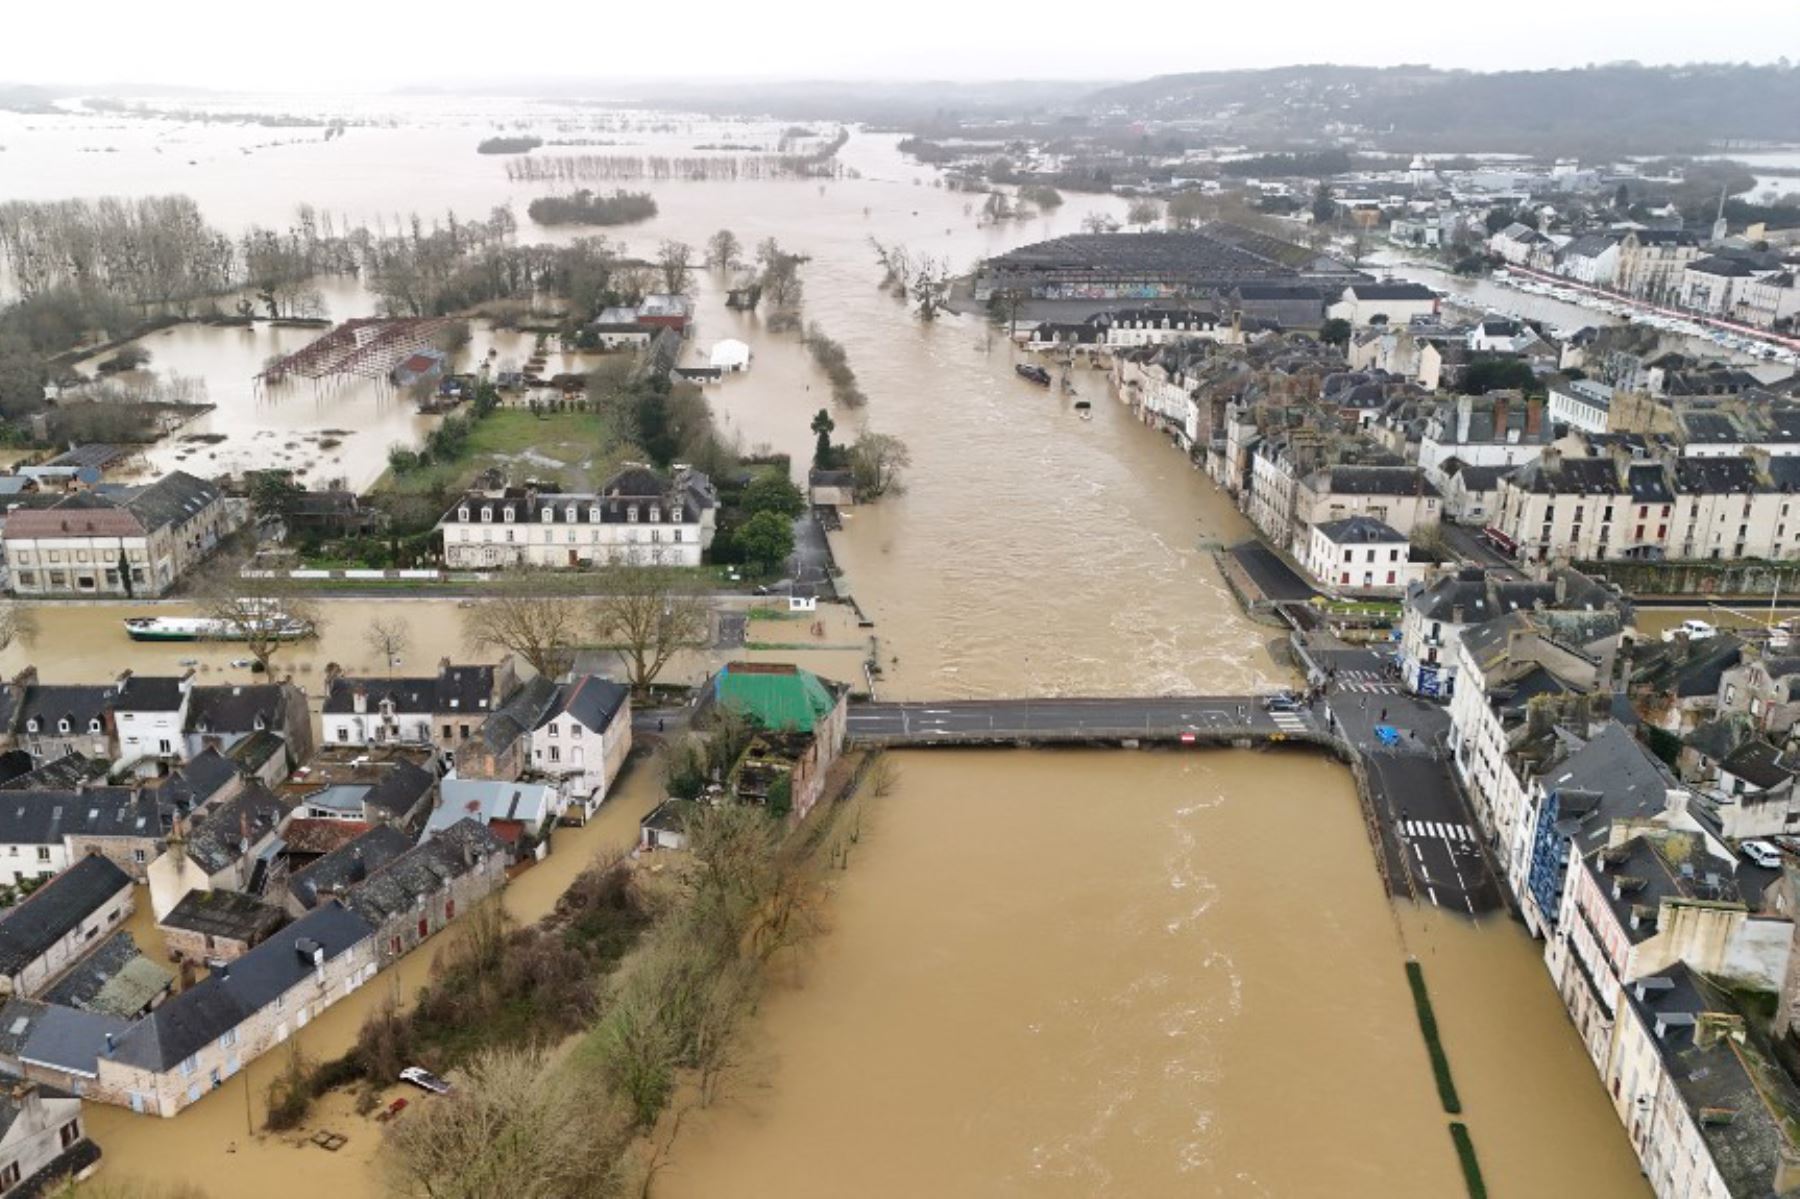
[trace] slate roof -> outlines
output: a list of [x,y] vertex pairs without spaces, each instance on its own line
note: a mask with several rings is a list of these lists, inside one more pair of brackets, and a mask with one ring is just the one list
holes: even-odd
[[24,732],[33,732],[30,726],[33,720],[38,722],[36,733],[53,736],[60,735],[60,721],[68,719],[71,735],[87,735],[94,721],[99,720],[102,730],[108,729],[116,692],[114,685],[52,684],[29,684],[23,690],[19,703],[16,728]]
[[186,732],[195,733],[248,734],[260,728],[278,728],[285,699],[282,686],[278,684],[196,686],[192,688]]
[[1464,491],[1475,493],[1497,492],[1501,480],[1510,476],[1517,470],[1517,466],[1494,466],[1473,465],[1454,459],[1446,461],[1443,467],[1446,474],[1456,478]]
[[367,712],[380,712],[383,702],[391,702],[394,712],[402,714],[432,714],[438,711],[436,677],[371,678],[340,676],[332,681],[322,709],[326,715],[354,714],[356,692],[360,687],[366,694]]
[[221,498],[216,486],[178,469],[154,483],[137,491],[124,505],[139,519],[146,531],[152,532],[168,525],[186,523]]
[[158,797],[184,811],[188,811],[202,805],[239,777],[235,764],[209,748],[170,774],[156,789]]
[[84,855],[80,860],[39,887],[25,901],[0,916],[0,974],[12,976],[27,967],[116,896],[132,887],[132,879],[109,859],[98,855]]
[[1407,540],[1405,536],[1384,522],[1370,517],[1358,515],[1331,521],[1320,522],[1314,525],[1315,529],[1335,544],[1386,544],[1398,542],[1403,543]]
[[37,1015],[20,1055],[24,1063],[42,1065],[91,1077],[97,1073],[97,1060],[108,1052],[107,1037],[122,1038],[134,1025],[121,1017],[47,1003]]
[[1586,853],[1605,844],[1614,820],[1649,817],[1666,810],[1668,791],[1677,785],[1662,766],[1623,725],[1610,721],[1561,761],[1544,769],[1540,782],[1545,791],[1558,793],[1559,822],[1565,834],[1576,838],[1579,852]]
[[422,899],[440,891],[451,881],[471,873],[493,855],[507,855],[507,846],[483,824],[471,819],[464,819],[436,832],[351,888],[343,901],[374,928],[379,928],[393,918],[415,911]]
[[1754,463],[1749,458],[1729,457],[1684,457],[1677,460],[1674,469],[1679,488],[1684,492],[1706,494],[1745,494],[1768,490],[1758,479]]
[[1727,772],[1759,790],[1769,790],[1790,782],[1800,770],[1785,761],[1783,753],[1777,746],[1759,738],[1744,741],[1719,763],[1720,771]]
[[1547,463],[1541,458],[1519,468],[1513,477],[1516,484],[1538,494],[1599,495],[1615,495],[1621,492],[1617,471],[1611,458],[1565,458],[1553,463]]
[[110,770],[109,763],[89,758],[75,751],[70,751],[36,768],[15,776],[0,785],[0,791],[25,791],[45,789],[74,791],[83,784],[105,778]]
[[1753,274],[1750,266],[1738,259],[1715,255],[1698,259],[1686,265],[1685,271],[1721,277],[1745,278]]
[[1627,999],[1656,1044],[1668,1074],[1689,1111],[1729,1195],[1774,1195],[1792,1144],[1790,1131],[1800,1098],[1792,1080],[1766,1057],[1755,1039],[1739,1040],[1730,1035],[1701,1036],[1703,1022],[1709,1017],[1744,1018],[1729,996],[1682,963],[1637,980],[1626,987]]
[[0,844],[40,845],[60,843],[68,835],[161,838],[167,830],[171,810],[128,787],[90,787],[84,790],[38,789],[0,792]]
[[483,721],[479,729],[480,739],[495,753],[502,752],[540,723],[544,714],[556,699],[558,687],[554,680],[541,676],[534,676],[515,689],[512,695]]
[[1353,295],[1359,301],[1373,300],[1384,301],[1411,300],[1416,301],[1434,301],[1438,298],[1431,289],[1421,284],[1401,282],[1383,282],[1379,283],[1353,283],[1346,288],[1346,295]]
[[[1587,868],[1595,872],[1595,881],[1629,940],[1638,944],[1657,933],[1655,920],[1640,920],[1636,928],[1632,928],[1633,908],[1655,911],[1664,899],[1697,899],[1710,902],[1742,903],[1731,863],[1714,858],[1696,846],[1685,872],[1671,865],[1648,837],[1640,834],[1613,848],[1600,850],[1586,859]],[[1627,880],[1616,896],[1613,889],[1615,880]],[[1698,843],[1699,834],[1683,834]]]
[[1320,472],[1328,481],[1327,490],[1333,494],[1374,495],[1395,495],[1437,497],[1440,493],[1419,468],[1411,466],[1383,466],[1339,465]]
[[5,1000],[0,1006],[0,1058],[17,1060],[46,1005],[42,1002],[13,996]]
[[173,1068],[311,975],[314,968],[312,950],[316,947],[329,962],[371,937],[371,927],[359,916],[335,902],[320,907],[195,986],[171,998],[136,1023],[117,1040],[116,1061],[160,1074]]
[[1662,466],[1658,464],[1632,464],[1627,471],[1627,483],[1633,503],[1649,505],[1653,504],[1666,505],[1674,503],[1674,495]]
[[119,684],[113,706],[115,710],[146,712],[173,712],[179,710],[183,701],[183,679],[176,676],[143,676],[131,674]]
[[279,929],[288,919],[285,912],[252,896],[233,891],[193,889],[189,891],[159,922],[159,927],[255,944],[265,939]]
[[380,779],[371,786],[363,798],[363,804],[382,810],[397,820],[404,817],[437,782],[437,777],[406,759],[397,759],[382,771]]
[[107,939],[44,994],[46,1002],[128,1019],[135,1017],[148,1008],[157,996],[172,989],[174,974],[143,954],[129,931],[120,930]]
[[290,876],[287,889],[304,908],[316,907],[322,897],[341,893],[413,848],[415,841],[402,830],[391,825],[382,824],[372,828]]
[[365,822],[303,817],[291,820],[282,835],[288,854],[309,854],[324,855],[347,844],[368,831],[373,826]]
[[259,782],[251,781],[234,796],[198,817],[186,840],[186,853],[191,860],[210,876],[237,862],[266,835],[276,830],[293,806],[292,800],[278,795]]
[[583,675],[557,687],[554,703],[535,726],[541,727],[565,715],[575,719],[592,731],[603,732],[628,700],[631,690],[622,684],[594,675]]

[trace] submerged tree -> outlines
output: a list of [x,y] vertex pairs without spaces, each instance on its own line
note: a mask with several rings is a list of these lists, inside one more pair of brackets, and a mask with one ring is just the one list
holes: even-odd
[[904,441],[896,436],[865,430],[849,448],[849,460],[855,491],[859,499],[872,500],[885,495],[899,494],[905,490],[901,478],[901,471],[911,464],[910,452]]
[[564,597],[542,593],[531,571],[510,574],[499,590],[478,600],[473,607],[464,610],[464,637],[471,648],[479,650],[504,650],[518,655],[540,675],[557,679],[569,669],[580,628],[580,615],[576,605]]
[[318,636],[323,623],[317,603],[283,572],[263,570],[219,576],[208,588],[204,603],[207,616],[227,628],[224,635],[243,643],[260,672],[270,672],[273,657],[288,644],[301,639]]
[[742,246],[735,234],[729,228],[722,228],[708,239],[706,258],[708,265],[720,270],[730,270],[738,264],[742,254]]
[[671,294],[681,294],[687,290],[690,284],[693,248],[685,242],[673,240],[664,240],[659,247],[657,257],[657,267],[660,272],[665,291]]
[[608,567],[602,578],[602,592],[592,601],[591,622],[597,638],[614,649],[627,669],[633,687],[641,692],[648,689],[677,651],[704,644],[710,628],[710,605],[705,596],[691,592],[698,580],[687,573],[654,560]]

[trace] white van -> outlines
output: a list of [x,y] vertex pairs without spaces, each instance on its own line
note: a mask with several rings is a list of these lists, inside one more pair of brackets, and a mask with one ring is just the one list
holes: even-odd
[[1740,852],[1748,859],[1758,866],[1769,869],[1779,869],[1783,862],[1783,855],[1775,845],[1765,840],[1750,840],[1740,843]]

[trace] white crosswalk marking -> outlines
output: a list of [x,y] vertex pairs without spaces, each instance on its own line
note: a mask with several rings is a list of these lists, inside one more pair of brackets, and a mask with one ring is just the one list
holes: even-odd
[[1306,727],[1306,722],[1303,717],[1294,713],[1278,712],[1272,714],[1272,721],[1283,731],[1300,731]]
[[1408,820],[1400,822],[1400,830],[1405,837],[1416,839],[1436,839],[1448,842],[1458,841],[1465,842],[1474,842],[1474,836],[1466,825],[1431,821]]

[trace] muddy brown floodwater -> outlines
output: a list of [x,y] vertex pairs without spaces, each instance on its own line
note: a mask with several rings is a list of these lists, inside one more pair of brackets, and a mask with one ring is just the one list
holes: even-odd
[[[689,1119],[659,1197],[1303,1195],[1443,1197],[1463,1192],[1406,987],[1397,919],[1375,878],[1348,774],[1308,754],[1015,752],[901,753],[898,789],[877,804],[833,901],[834,927],[767,1005],[750,1064],[729,1101]],[[1407,937],[1424,959],[1472,1131],[1494,1195],[1642,1195],[1631,1156],[1528,941],[1506,925],[1485,929],[1438,917],[1408,921]]]
[[[686,1125],[658,1196],[1458,1195],[1462,1187],[1401,969],[1407,951],[1422,956],[1474,1140],[1494,1195],[1643,1195],[1631,1153],[1542,970],[1539,946],[1500,919],[1483,926],[1393,906],[1380,891],[1347,773],[1304,753],[904,753],[898,790],[878,803],[831,907],[835,927],[777,983],[752,1033],[756,1060],[727,1100]],[[1014,375],[1015,350],[972,318],[922,323],[878,287],[871,234],[963,270],[982,255],[1079,229],[1089,211],[1123,215],[1117,198],[1076,196],[1051,216],[980,227],[972,198],[940,188],[885,135],[856,132],[840,156],[861,178],[827,182],[656,182],[657,218],[612,234],[646,257],[664,237],[700,244],[719,226],[805,255],[806,314],[846,347],[869,405],[833,411],[845,441],[864,425],[901,436],[912,450],[908,493],[853,511],[833,543],[879,639],[885,697],[1238,691],[1287,679],[1267,647],[1275,634],[1240,615],[1203,545],[1245,535],[1244,520],[1182,457],[1110,399],[1102,374],[1075,372],[1075,395],[1034,387]],[[226,228],[286,224],[301,198],[352,223],[420,206],[472,214],[513,203],[525,242],[577,235],[532,228],[521,213],[535,191],[471,149],[504,108],[510,121],[587,120],[592,112],[463,100],[329,100],[318,110],[394,106],[395,124],[277,141],[234,127],[0,116],[20,196],[189,193]],[[279,1054],[172,1122],[94,1108],[91,1124],[115,1179],[190,1180],[222,1196],[379,1196],[375,1127],[333,1099],[320,1119],[352,1139],[340,1155],[245,1134]],[[721,276],[701,272],[692,362],[725,335],[751,344],[752,369],[707,393],[727,429],[806,461],[829,386],[796,339],[723,307]],[[363,431],[327,465],[355,477],[377,467],[382,438],[417,435],[416,417],[375,397],[297,392],[261,403],[221,384],[213,427],[241,444],[302,442],[315,423]],[[8,669],[33,659],[48,678],[91,678],[199,661],[207,681],[248,677],[228,647],[128,647],[118,604],[46,611],[39,643],[0,655]],[[514,882],[505,902],[524,919],[542,913],[595,846],[628,842],[655,795],[653,771],[639,769],[590,830],[561,838],[551,861]],[[312,690],[326,660],[373,669],[360,631],[391,602],[333,601],[325,638],[282,659]],[[305,1030],[309,1053],[341,1051],[381,993],[412,994],[429,964],[418,954]],[[240,375],[286,335],[236,334],[229,363],[211,361],[212,335],[172,335],[159,350],[167,368]],[[414,638],[407,671],[463,651],[455,603],[419,600],[405,607]],[[822,649],[801,658],[849,679],[857,654]],[[334,317],[358,315],[353,285],[327,288]],[[720,136],[683,117],[691,143]],[[309,194],[266,185],[276,169]]]

